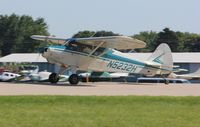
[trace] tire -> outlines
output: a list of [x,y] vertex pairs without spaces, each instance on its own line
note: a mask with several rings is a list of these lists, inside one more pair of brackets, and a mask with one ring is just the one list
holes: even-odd
[[69,83],[72,85],[77,85],[79,82],[79,76],[76,74],[72,74],[69,78]]
[[169,80],[165,79],[164,82],[166,85],[169,85]]
[[57,73],[51,73],[49,77],[49,81],[52,83],[57,83],[59,81],[59,77]]

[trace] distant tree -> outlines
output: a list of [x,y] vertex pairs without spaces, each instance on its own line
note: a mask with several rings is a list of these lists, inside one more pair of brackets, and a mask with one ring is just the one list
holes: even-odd
[[157,46],[161,43],[165,43],[169,44],[169,45],[172,50],[172,51],[179,52],[200,52],[200,35],[198,34],[191,33],[187,32],[181,32],[179,31],[175,32],[169,29],[170,28],[166,28],[162,31],[158,33],[150,31],[151,32],[147,31],[141,32],[140,33],[133,36],[132,37],[143,41],[146,42],[147,46],[144,48],[140,49],[136,49],[136,51],[141,52],[150,52],[154,51]]
[[72,36],[74,38],[81,38],[90,37],[96,33],[94,31],[90,31],[86,30],[84,31],[80,31]]
[[186,38],[184,42],[184,46],[183,51],[188,52],[200,52],[200,35],[191,34],[190,37]]
[[36,47],[40,45],[40,43],[36,43],[39,41],[36,41],[30,38],[30,36],[36,34],[49,35],[48,31],[47,30],[47,25],[42,17],[35,20],[33,20],[33,18],[29,16],[23,15],[24,16],[19,16],[15,14],[13,14],[9,16],[7,15],[0,15],[0,45],[1,55],[4,56],[14,52],[23,52],[21,53],[34,52],[36,48]]
[[154,42],[155,44],[155,39],[157,39],[158,34],[156,32],[150,31],[151,32],[147,31],[143,31],[145,32],[140,32],[140,33],[133,36],[133,38],[135,38],[143,41],[147,44],[145,48],[140,49],[136,49],[136,51],[141,52],[150,52],[155,50],[155,46]]
[[111,31],[100,31],[94,32],[96,31],[90,31],[86,30],[84,31],[80,31],[72,36],[75,38],[79,38],[90,37],[95,37],[110,36],[119,36],[119,34],[114,33]]
[[182,33],[184,32],[177,31],[176,34],[178,38],[179,42],[178,52],[180,52],[184,51],[185,46],[185,42],[186,38],[188,38],[190,36],[188,32],[188,34]]
[[111,31],[97,31],[94,35],[94,37],[98,37],[109,36],[119,36],[121,34],[114,33]]
[[177,34],[176,36],[176,32],[173,31],[168,28],[164,28],[166,29],[163,29],[163,31],[158,33],[158,36],[156,40],[155,41],[154,45],[156,48],[159,44],[163,43],[167,43],[170,47],[173,52],[176,52],[180,50],[178,50],[179,48],[179,40]]

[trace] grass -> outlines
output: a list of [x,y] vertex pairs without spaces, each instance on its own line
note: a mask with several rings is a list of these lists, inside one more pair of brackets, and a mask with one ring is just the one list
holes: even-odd
[[116,97],[108,96],[99,97],[93,96],[86,96],[82,97],[78,96],[0,96],[0,127],[167,127],[171,126],[176,127],[200,127],[200,97],[164,97],[130,96],[114,96]]

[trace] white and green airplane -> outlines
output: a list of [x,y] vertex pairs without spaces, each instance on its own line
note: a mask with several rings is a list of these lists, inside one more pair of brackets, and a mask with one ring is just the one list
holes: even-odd
[[143,48],[147,45],[145,42],[125,36],[116,36],[100,37],[78,38],[70,38],[68,39],[49,36],[34,35],[30,37],[37,40],[45,41],[49,41],[53,43],[57,43],[57,46],[49,46],[44,48],[42,52],[42,56],[46,58],[49,63],[53,63],[59,65],[61,68],[58,73],[52,73],[49,77],[49,81],[52,83],[56,83],[59,79],[59,75],[65,70],[69,70],[73,73],[69,77],[70,84],[78,84],[79,80],[79,77],[77,73],[76,74],[77,70],[91,71],[102,72],[106,71],[107,72],[117,72],[128,73],[143,74],[147,76],[159,75],[170,74],[173,70],[173,62],[172,58],[171,51],[168,45],[164,43],[159,45],[153,54],[145,61],[139,61],[133,58],[129,55],[125,53],[120,52],[119,50],[133,49],[139,48]]

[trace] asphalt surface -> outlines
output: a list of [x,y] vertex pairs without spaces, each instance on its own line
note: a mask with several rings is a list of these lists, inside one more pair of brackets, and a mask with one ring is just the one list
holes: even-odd
[[124,96],[131,95],[137,95],[158,96],[200,96],[200,84],[171,84],[167,85],[163,84],[147,84],[125,83],[104,82],[92,83],[80,83],[76,86],[72,86],[67,83],[52,84],[48,83],[14,83],[0,82],[0,95],[53,95],[70,95],[87,96],[91,95],[100,96],[116,96],[120,95]]

